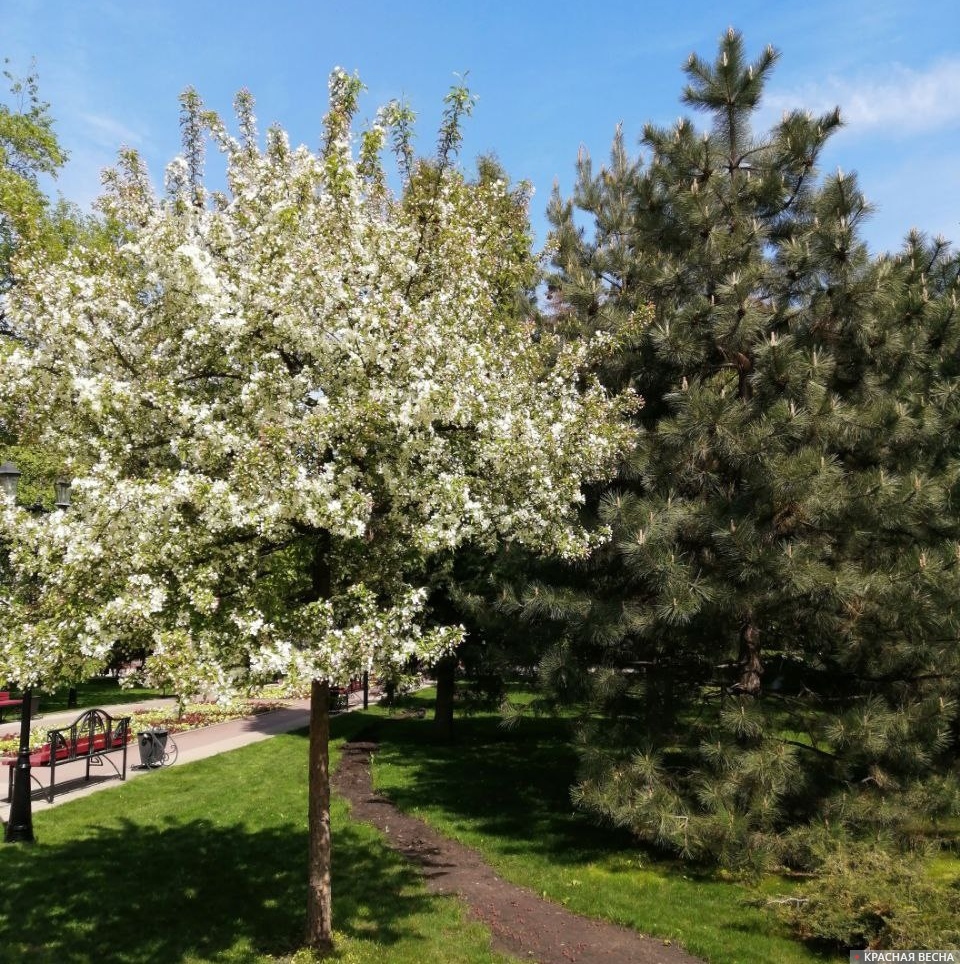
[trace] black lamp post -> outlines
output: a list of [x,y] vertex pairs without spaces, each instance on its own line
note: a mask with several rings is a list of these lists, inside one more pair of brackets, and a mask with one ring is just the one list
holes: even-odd
[[[14,767],[10,810],[4,836],[5,843],[29,843],[35,840],[32,824],[32,812],[30,750],[30,734],[33,694],[31,686],[22,689],[22,704],[20,734],[17,761]],[[7,498],[15,499],[21,474],[15,465],[7,461],[0,466],[0,489]],[[59,479],[55,484],[57,508],[63,510],[70,506],[70,483]]]
[[32,687],[27,687],[22,690],[23,698],[18,755],[13,774],[13,786],[10,809],[4,835],[5,843],[31,843],[35,841],[32,823],[30,745],[30,735],[32,700]]

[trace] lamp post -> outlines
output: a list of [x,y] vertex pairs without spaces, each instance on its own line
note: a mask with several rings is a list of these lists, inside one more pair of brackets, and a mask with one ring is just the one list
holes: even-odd
[[[30,734],[33,694],[31,686],[22,689],[23,699],[18,754],[13,773],[13,786],[10,809],[4,835],[5,843],[31,843],[35,840],[32,823],[31,771],[30,758]],[[7,498],[15,499],[21,474],[15,465],[7,461],[0,466],[0,489]],[[59,480],[55,484],[57,509],[64,510],[70,506],[70,482]]]
[[18,755],[13,774],[13,786],[10,809],[4,835],[5,843],[31,843],[35,841],[32,823],[30,744],[30,735],[32,700],[32,687],[25,687],[22,692],[23,698]]

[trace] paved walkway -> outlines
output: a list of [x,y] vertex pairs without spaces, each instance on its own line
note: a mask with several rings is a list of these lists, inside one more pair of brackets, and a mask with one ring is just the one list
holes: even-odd
[[[106,705],[99,707],[112,716],[121,717],[137,712],[176,708],[178,702],[174,696],[164,698],[155,698],[119,704]],[[45,730],[67,726],[74,722],[81,714],[92,707],[81,707],[52,712],[44,712],[41,705],[41,711],[32,716],[32,727]],[[5,719],[0,725],[0,729],[4,734],[13,733],[19,734],[20,719]]]
[[[178,751],[177,765],[208,757],[266,739],[272,736],[306,727],[309,722],[309,700],[287,700],[282,708],[254,716],[181,732],[174,735]],[[69,786],[70,781],[84,778],[85,762],[78,762],[57,767],[57,791],[52,804],[35,794],[31,807],[34,813],[98,791],[120,785],[117,779],[95,778],[76,786]],[[174,699],[161,699],[104,707],[113,716],[127,715],[135,710],[149,710],[177,704]],[[54,728],[72,723],[84,710],[75,709],[61,713],[44,714],[38,720],[42,725]],[[127,779],[138,778],[152,771],[136,769],[140,760],[138,743],[132,742],[128,749]],[[6,767],[2,767],[0,795],[6,796],[8,775]],[[0,817],[6,822],[10,802],[3,799],[0,803]],[[49,778],[49,768],[36,768],[35,773],[46,784]],[[350,708],[354,709],[361,705],[362,694],[354,693]],[[18,721],[2,724],[4,732],[18,727]],[[110,766],[105,763],[106,772],[113,776]],[[106,759],[119,760],[116,753]]]

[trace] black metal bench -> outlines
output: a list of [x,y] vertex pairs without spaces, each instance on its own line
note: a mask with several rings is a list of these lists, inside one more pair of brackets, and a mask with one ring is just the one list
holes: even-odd
[[[130,737],[130,717],[115,718],[100,708],[85,711],[70,727],[49,730],[47,743],[30,754],[30,768],[50,768],[50,782],[45,794],[49,802],[53,802],[57,768],[76,761],[86,761],[86,780],[89,781],[91,767],[104,766],[104,760],[109,763],[120,780],[126,780],[127,758],[127,749]],[[12,799],[14,774],[17,756],[3,758],[2,763],[10,768],[9,779],[8,800]],[[109,756],[115,753],[122,753],[122,763],[120,768]],[[43,789],[43,785],[34,777],[35,782]]]

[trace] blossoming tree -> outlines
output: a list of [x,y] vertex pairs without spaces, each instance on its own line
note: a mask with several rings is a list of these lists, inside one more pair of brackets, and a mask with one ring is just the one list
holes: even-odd
[[[532,339],[527,320],[508,306],[508,295],[531,284],[534,270],[523,197],[495,178],[465,179],[452,163],[469,97],[461,88],[449,94],[437,158],[414,164],[409,144],[409,114],[392,104],[359,136],[352,133],[360,82],[336,70],[321,150],[292,149],[280,128],[269,129],[262,148],[248,94],[239,95],[237,137],[191,93],[184,95],[185,154],[169,167],[165,196],[155,196],[138,155],[125,151],[100,204],[116,243],[76,248],[63,263],[25,263],[10,315],[18,346],[3,361],[0,403],[26,436],[41,443],[55,438],[75,477],[73,511],[37,517],[4,502],[0,536],[9,543],[12,590],[0,612],[0,677],[40,685],[102,665],[115,645],[132,642],[149,650],[148,673],[182,691],[228,693],[244,679],[280,676],[311,687],[309,944],[324,949],[331,941],[328,751],[328,687],[365,671],[393,672],[414,657],[430,662],[457,641],[458,629],[420,630],[421,591],[403,582],[410,562],[467,542],[488,546],[505,539],[571,557],[589,550],[576,516],[582,484],[608,474],[629,440],[614,400],[581,373],[589,346],[566,347]],[[226,191],[210,192],[204,185],[202,145],[209,135],[226,157]],[[394,141],[406,187],[391,195],[380,159],[388,137]]]

